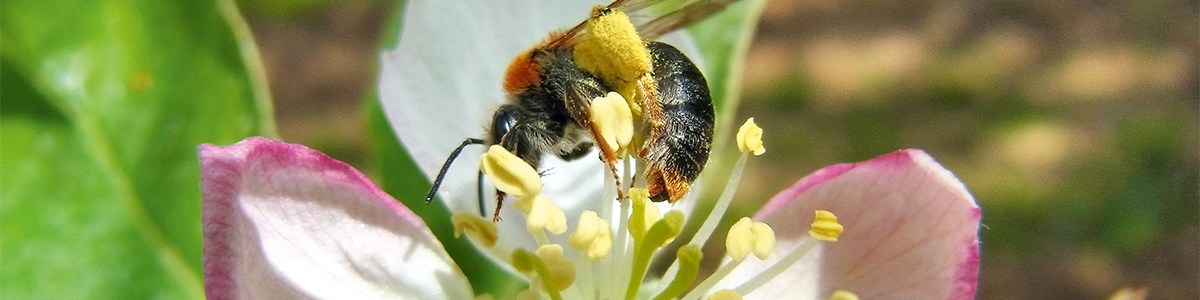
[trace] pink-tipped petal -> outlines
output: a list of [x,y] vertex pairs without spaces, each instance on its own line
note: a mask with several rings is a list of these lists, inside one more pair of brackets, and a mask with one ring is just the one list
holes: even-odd
[[[802,179],[773,198],[754,218],[772,225],[779,239],[777,252],[788,250],[806,238],[816,209],[832,211],[846,228],[836,243],[824,243],[782,275],[749,295],[769,299],[785,297],[826,298],[836,290],[849,290],[864,299],[972,299],[975,294],[979,260],[979,239],[980,209],[962,183],[925,153],[919,150],[902,150],[856,164],[844,164],[828,167]],[[749,261],[736,271],[740,279],[764,267],[764,262]],[[735,286],[742,281],[737,278],[729,278]]]
[[374,298],[424,299],[470,299],[473,295],[468,282],[421,220],[353,168],[306,147],[259,138],[250,138],[232,146],[200,145],[202,177],[204,240],[204,268],[207,296],[212,299]]

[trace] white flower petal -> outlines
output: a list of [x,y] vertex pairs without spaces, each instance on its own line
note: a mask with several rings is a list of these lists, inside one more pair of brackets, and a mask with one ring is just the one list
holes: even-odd
[[[887,298],[904,299],[971,299],[975,293],[978,270],[980,209],[961,182],[921,150],[904,150],[885,155],[862,163],[831,166],[809,175],[776,196],[753,218],[771,224],[778,238],[777,251],[787,251],[806,238],[815,210],[821,209],[833,212],[845,229],[837,242],[821,244],[788,271],[748,295],[755,298],[825,299],[836,290],[850,291],[865,299]],[[749,260],[717,287],[734,286],[783,255],[774,255],[767,262]]]
[[[576,25],[588,16],[593,6],[607,4],[607,1],[519,0],[496,2],[444,1],[415,1],[407,4],[399,41],[395,50],[386,51],[381,55],[380,97],[387,116],[400,140],[427,178],[434,178],[450,152],[465,139],[484,137],[494,111],[507,100],[502,90],[503,71],[515,56],[547,37],[550,32]],[[585,209],[598,210],[597,205],[616,201],[600,201],[605,168],[594,152],[576,161],[564,162],[553,156],[544,157],[538,171],[546,171],[543,193],[560,206],[573,220]],[[479,212],[476,192],[478,164],[460,161],[452,166],[439,192],[439,198],[444,199],[453,212]],[[663,41],[675,45],[702,67],[695,45],[682,31],[662,37]],[[510,247],[522,245],[529,250],[535,244],[529,236],[521,235],[515,239],[506,237],[500,243]],[[522,222],[500,222],[501,234],[524,232]],[[485,187],[484,211],[490,213],[496,206],[490,187]],[[486,147],[467,147],[460,157],[478,157]],[[504,209],[501,214],[503,219],[517,221],[523,218],[516,210]]]
[[251,138],[232,146],[222,147],[203,144],[200,148],[202,171],[204,242],[204,267],[207,297],[215,299],[236,298],[262,299],[329,298],[469,299],[474,296],[467,280],[422,221],[397,201],[380,190],[363,175],[349,166],[303,146],[256,138]]

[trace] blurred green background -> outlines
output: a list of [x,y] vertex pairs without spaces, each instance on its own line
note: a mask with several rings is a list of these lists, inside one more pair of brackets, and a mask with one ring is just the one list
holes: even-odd
[[[1102,298],[1123,287],[1147,287],[1156,299],[1195,299],[1200,296],[1200,199],[1198,195],[1200,94],[1198,81],[1200,32],[1197,1],[1053,1],[774,1],[765,10],[747,62],[739,119],[754,116],[765,129],[769,153],[751,162],[739,196],[742,202],[762,201],[807,173],[832,163],[860,161],[901,148],[923,148],[962,178],[984,209],[983,250],[979,296],[983,299]],[[351,2],[247,0],[242,6],[264,56],[275,102],[280,134],[287,140],[306,144],[366,168],[370,146],[362,116],[363,100],[374,88],[377,41],[394,4],[390,1]]]
[[[1098,299],[1124,287],[1146,287],[1156,299],[1200,299],[1200,7],[1199,1],[893,1],[773,0],[768,5],[749,53],[738,118],[755,117],[766,130],[767,154],[751,162],[739,196],[743,209],[755,206],[805,174],[828,164],[863,160],[901,148],[923,148],[963,179],[984,210],[983,249],[979,296],[983,299]],[[273,135],[320,150],[372,173],[378,173],[366,113],[374,90],[380,41],[399,3],[395,1],[243,0],[237,3],[248,24],[226,24],[229,12],[202,0],[180,5],[144,0],[122,0],[91,2],[10,0],[0,11],[1,142],[0,239],[0,298],[168,298],[197,293],[199,223],[169,222],[199,211],[194,145],[201,142],[229,144],[249,135]],[[54,277],[53,271],[93,271],[109,267],[135,270],[83,282]],[[271,109],[261,86],[244,86],[263,75],[246,53],[259,53],[273,100],[274,116],[258,114]],[[165,118],[127,118],[137,110],[188,112]],[[81,74],[61,69],[82,62],[102,65]],[[158,286],[157,290],[104,285],[116,281]],[[116,240],[145,241],[117,247],[89,247]],[[186,162],[143,174],[163,161]],[[257,49],[236,47],[252,34]],[[57,177],[82,180],[43,186]],[[58,51],[76,45],[90,45],[77,52]],[[21,164],[28,161],[56,161],[53,165]],[[49,257],[51,262],[21,260]],[[162,268],[174,278],[159,277]]]

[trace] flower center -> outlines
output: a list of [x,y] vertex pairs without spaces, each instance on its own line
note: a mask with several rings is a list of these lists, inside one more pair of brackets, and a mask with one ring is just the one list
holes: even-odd
[[[532,251],[524,249],[504,250],[495,242],[500,238],[495,224],[474,214],[456,213],[453,218],[457,235],[466,234],[482,249],[487,249],[496,257],[507,262],[530,281],[530,292],[552,299],[613,299],[617,298],[694,299],[705,297],[731,299],[750,293],[793,265],[821,241],[835,242],[843,228],[829,211],[817,211],[809,238],[793,249],[776,249],[774,232],[769,225],[744,217],[728,229],[725,262],[693,288],[689,289],[700,276],[701,248],[712,234],[731,202],[748,156],[763,154],[762,131],[750,118],[740,129],[736,139],[742,152],[723,192],[692,241],[676,250],[674,263],[660,279],[645,279],[653,258],[681,232],[686,221],[685,214],[675,209],[664,214],[649,200],[649,193],[644,187],[632,187],[619,202],[620,211],[617,220],[606,220],[613,205],[601,205],[601,212],[584,210],[566,243],[574,253],[568,254],[562,245],[552,243],[547,234],[562,235],[568,230],[564,212],[542,193],[539,174],[525,162],[500,146],[492,146],[482,158],[482,169],[498,189],[518,199],[515,207],[526,215],[526,229],[540,245]],[[600,143],[609,143],[612,149],[628,149],[632,130],[629,109],[617,94],[594,100],[592,111],[603,139]],[[761,260],[771,255],[784,255],[782,259],[734,289],[714,291],[713,287],[751,255]],[[624,180],[630,180],[629,163],[626,159]],[[617,188],[611,175],[609,187]]]

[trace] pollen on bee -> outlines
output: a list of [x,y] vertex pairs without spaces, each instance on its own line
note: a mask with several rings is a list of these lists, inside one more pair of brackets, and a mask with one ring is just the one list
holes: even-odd
[[588,36],[579,43],[574,49],[574,56],[577,63],[581,68],[598,76],[601,80],[610,84],[630,84],[652,71],[652,66],[650,54],[627,15],[618,10],[608,10],[603,7],[597,7],[593,12],[593,17],[588,20],[586,25]]
[[514,59],[507,69],[504,76],[503,85],[505,91],[510,94],[518,94],[529,88],[540,84],[540,66],[536,64],[532,61],[532,50],[523,52]]

